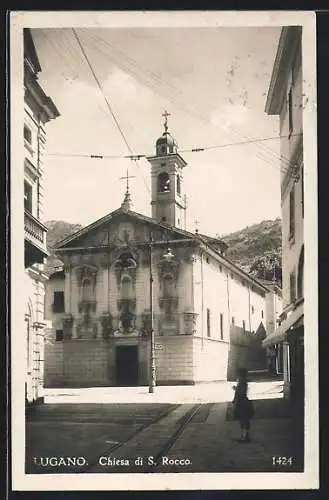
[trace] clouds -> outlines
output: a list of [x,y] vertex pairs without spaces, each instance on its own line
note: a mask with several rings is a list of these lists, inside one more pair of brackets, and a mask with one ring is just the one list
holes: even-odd
[[232,126],[241,125],[245,124],[250,118],[250,112],[246,106],[239,104],[233,104],[227,103],[219,106],[214,112],[211,118],[211,121],[214,126],[222,128],[223,130],[227,129]]
[[[279,32],[249,29],[174,29],[139,29],[77,30],[105,95],[134,154],[153,154],[157,137],[163,132],[162,115],[165,108],[171,113],[169,127],[181,149],[240,142],[249,138],[265,137],[277,134],[277,117],[267,117],[264,111],[264,98],[268,85],[265,75],[273,63]],[[128,155],[129,151],[99,88],[71,32],[60,30],[42,30],[47,35],[37,37],[37,49],[43,71],[40,76],[40,83],[46,82],[46,89],[61,113],[59,118],[48,124],[48,151],[55,153],[81,154]],[[276,217],[279,213],[278,203],[279,193],[272,186],[279,186],[279,176],[267,169],[258,157],[261,146],[248,145],[185,155],[190,165],[185,170],[184,184],[189,198],[190,219],[199,218],[201,231],[226,232],[254,222],[257,215],[266,218]],[[128,160],[81,160],[71,156],[48,159],[45,164],[47,179],[46,219],[61,219],[84,224],[118,207],[123,199],[124,187],[119,178],[128,166],[136,178],[132,182],[131,190],[136,212],[150,213],[150,194],[145,186],[145,177],[150,185],[150,164],[142,161],[139,169]],[[262,213],[250,205],[250,196],[264,197]],[[237,199],[243,203],[243,208],[238,209]],[[61,204],[57,203],[59,191],[61,195]],[[231,215],[224,218],[218,216],[223,213]]]

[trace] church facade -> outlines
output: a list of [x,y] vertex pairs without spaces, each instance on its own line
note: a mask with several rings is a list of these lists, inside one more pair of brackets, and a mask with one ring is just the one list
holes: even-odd
[[57,245],[56,253],[65,265],[51,275],[47,283],[45,304],[46,318],[52,322],[51,339],[46,343],[45,362],[45,387],[135,386],[149,384],[151,373],[151,329],[155,338],[155,371],[157,385],[186,384],[234,379],[240,366],[254,370],[267,369],[266,351],[261,344],[266,335],[266,325],[274,321],[271,303],[275,293],[230,262],[225,256],[226,244],[220,240],[184,230],[183,173],[186,163],[177,150],[177,146],[165,123],[165,131],[156,143],[156,155],[148,158],[151,165],[152,189],[152,217],[147,217],[132,210],[128,184],[124,200],[120,208],[63,240]]

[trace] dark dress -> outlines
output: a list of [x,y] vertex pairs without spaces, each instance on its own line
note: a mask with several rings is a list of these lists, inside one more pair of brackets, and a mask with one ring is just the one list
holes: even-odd
[[254,415],[254,411],[252,402],[248,399],[247,394],[247,381],[239,381],[236,388],[235,395],[233,400],[234,410],[234,419],[241,421],[249,421]]

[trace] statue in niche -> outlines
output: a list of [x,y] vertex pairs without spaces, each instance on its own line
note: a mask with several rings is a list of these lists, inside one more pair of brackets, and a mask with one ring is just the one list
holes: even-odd
[[137,263],[136,259],[130,251],[126,251],[121,253],[119,257],[114,264],[114,268],[117,280],[118,286],[121,283],[123,275],[126,275],[130,277],[133,283],[135,282],[136,276]]
[[151,333],[151,313],[150,311],[146,311],[142,314],[141,319],[141,333],[142,337],[146,338],[150,337]]
[[164,276],[161,285],[162,290],[162,294],[159,298],[159,304],[164,313],[164,316],[169,320],[173,319],[174,314],[177,309],[178,303],[178,298],[176,292],[176,285],[175,287],[173,276],[169,274]]
[[105,340],[109,338],[113,333],[113,324],[112,317],[110,313],[103,313],[100,319],[100,321],[102,328],[102,335]]
[[134,312],[136,305],[136,301],[132,284],[132,280],[129,275],[125,274],[122,278],[120,286],[120,298],[118,301],[118,309],[120,312],[119,318],[120,322],[120,328],[123,333],[130,333],[134,330],[135,324],[135,316]]
[[180,268],[179,262],[177,260],[173,259],[169,260],[165,258],[162,258],[159,263],[158,265],[158,269],[160,281],[162,284],[164,276],[168,275],[172,276],[173,279],[175,283],[177,282]]
[[128,245],[130,241],[133,241],[134,237],[134,229],[132,224],[128,223],[121,223],[123,224],[119,224],[118,231],[119,238],[120,242],[126,244],[124,245]]

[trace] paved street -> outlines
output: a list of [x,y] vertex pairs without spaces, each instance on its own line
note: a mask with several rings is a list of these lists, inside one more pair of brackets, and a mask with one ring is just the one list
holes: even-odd
[[[63,391],[52,391],[48,396],[48,403],[33,410],[27,418],[27,440],[26,473],[66,473],[87,472],[91,473],[136,472],[203,472],[252,471],[257,472],[302,470],[301,452],[296,449],[296,442],[300,447],[301,439],[295,437],[294,426],[289,414],[286,402],[281,398],[279,383],[253,384],[250,389],[256,412],[252,425],[252,442],[240,443],[238,424],[231,420],[229,398],[223,401],[225,395],[230,396],[231,388],[226,385],[217,390],[218,401],[212,401],[215,391],[186,388],[185,396],[180,396],[184,401],[172,403],[158,402],[171,392],[172,400],[179,399],[174,395],[185,393],[175,388],[157,388],[157,394],[147,395],[147,388],[130,388],[120,391],[121,400],[125,402],[113,403],[114,391],[98,390],[98,399],[106,399],[105,403],[80,402],[78,398],[87,400],[88,390]],[[273,457],[292,457],[285,466],[279,459],[273,466]],[[72,397],[75,402],[65,402],[65,397]],[[154,397],[154,404],[143,401]],[[134,395],[136,402],[127,402]],[[93,390],[93,396],[96,401],[97,390]]]

